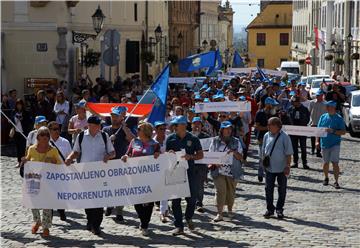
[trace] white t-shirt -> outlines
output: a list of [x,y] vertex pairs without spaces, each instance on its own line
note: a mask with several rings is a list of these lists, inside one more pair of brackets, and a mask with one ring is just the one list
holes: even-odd
[[[56,117],[56,122],[61,125],[64,124],[65,119],[68,114],[69,116],[69,102],[65,100],[63,104],[56,102],[54,106],[54,112],[55,112],[57,116]],[[57,113],[61,111],[63,111],[67,114],[59,114]]]

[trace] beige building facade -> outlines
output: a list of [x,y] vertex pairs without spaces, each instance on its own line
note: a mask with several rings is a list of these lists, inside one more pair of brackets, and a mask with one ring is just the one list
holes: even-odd
[[[58,81],[65,80],[72,84],[85,72],[80,63],[80,44],[74,43],[72,31],[84,33],[95,34],[91,17],[99,6],[106,17],[102,30],[96,38],[87,40],[88,49],[100,52],[104,49],[101,43],[104,39],[104,32],[110,29],[115,29],[120,33],[119,56],[119,66],[113,66],[110,74],[108,66],[104,66],[101,58],[98,66],[88,69],[87,73],[92,81],[101,75],[108,80],[111,74],[112,82],[117,74],[124,78],[136,74],[140,74],[144,68],[141,62],[141,54],[144,49],[152,51],[155,56],[154,62],[146,65],[150,74],[156,75],[164,65],[167,60],[168,48],[168,3],[164,1],[130,1],[101,1],[97,2],[83,1],[37,1],[33,2],[19,1],[1,1],[2,69],[1,87],[4,92],[12,88],[18,89],[20,97],[23,93],[32,93],[32,89],[24,85],[24,78],[52,78]],[[160,25],[162,32],[162,36],[160,42],[155,42],[155,35],[154,30]]]

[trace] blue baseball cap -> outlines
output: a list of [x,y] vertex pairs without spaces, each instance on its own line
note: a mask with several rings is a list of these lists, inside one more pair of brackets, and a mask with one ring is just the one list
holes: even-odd
[[166,125],[166,123],[162,121],[156,121],[154,124],[155,128],[156,127],[163,125]]
[[210,102],[209,98],[204,98],[204,101],[202,102],[206,103]]
[[324,95],[326,93],[322,90],[320,89],[316,92],[316,96]]
[[185,116],[176,116],[171,122],[171,124],[176,124],[174,125],[181,124],[185,124],[185,125],[187,124],[187,120]]
[[304,86],[306,86],[306,83],[304,82],[300,82],[298,83],[297,84],[297,85]]
[[202,121],[200,117],[193,117],[192,122],[193,123],[197,122],[201,122],[202,124]]
[[204,91],[208,93],[211,92],[211,88],[208,88]]
[[225,99],[225,98],[224,94],[217,94],[212,97],[214,99]]
[[276,100],[270,97],[267,97],[265,100],[265,104],[266,104],[270,105],[275,106],[279,104]]
[[79,101],[77,104],[74,105],[78,108],[85,108],[87,102],[84,100]]
[[335,107],[337,106],[337,102],[335,101],[329,101],[325,102],[325,104],[326,106]]
[[289,95],[291,96],[295,96],[296,94],[296,92],[294,91],[290,91]]
[[281,82],[280,85],[280,87],[285,87],[287,85],[283,82]]
[[229,121],[223,121],[220,126],[220,129],[229,128],[227,127],[232,127],[232,123]]
[[204,90],[208,89],[208,85],[206,84],[204,84],[200,89],[200,90]]
[[195,113],[195,108],[193,107],[189,109],[189,112]]
[[96,116],[97,115],[93,115],[91,116],[87,119],[87,123],[92,124],[100,125],[101,124],[101,120],[100,117]]
[[118,115],[119,115],[124,112],[127,112],[128,108],[126,107],[121,106],[118,106],[111,108],[111,114]]
[[202,98],[200,95],[196,94],[194,99],[197,100],[201,100]]
[[244,96],[240,96],[239,99],[241,101],[246,101],[246,97]]
[[43,122],[47,122],[46,117],[44,116],[36,116],[35,119],[35,124],[39,124]]

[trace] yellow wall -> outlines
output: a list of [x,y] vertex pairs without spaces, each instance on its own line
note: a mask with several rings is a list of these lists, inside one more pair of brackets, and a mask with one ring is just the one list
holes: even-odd
[[[268,69],[274,69],[280,66],[280,59],[285,58],[289,60],[291,58],[290,54],[291,40],[292,40],[291,35],[291,28],[273,29],[268,28],[266,29],[254,29],[248,29],[248,52],[250,60],[249,67],[257,66],[257,59],[264,59],[265,63],[264,67]],[[257,46],[256,39],[256,33],[266,33],[266,46]],[[287,46],[280,46],[280,33],[289,33],[289,42]]]

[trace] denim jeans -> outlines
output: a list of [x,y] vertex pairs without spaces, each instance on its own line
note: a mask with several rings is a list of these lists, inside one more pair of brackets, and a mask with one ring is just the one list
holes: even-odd
[[261,158],[260,159],[262,152],[262,144],[259,144],[259,160],[258,175],[260,177],[264,177],[264,171],[263,162]]
[[[193,216],[195,211],[197,197],[199,189],[199,185],[200,179],[197,173],[195,173],[195,169],[193,167],[189,167],[187,174],[188,174],[188,178],[190,191],[190,197],[185,198],[185,199],[187,203],[185,213],[185,219],[188,220],[192,219]],[[173,199],[172,202],[172,209],[175,221],[174,220],[175,227],[179,228],[183,228],[184,226],[182,219],[183,219],[183,216],[181,204],[181,198],[177,198],[179,199]]]
[[[274,213],[275,209],[278,211],[282,212],[285,202],[286,194],[287,182],[287,178],[284,173],[272,173],[267,171],[266,173],[265,190],[266,196],[267,210],[272,213]],[[275,208],[273,204],[273,198],[275,182],[276,178],[277,179],[278,185],[278,200]]]

